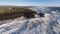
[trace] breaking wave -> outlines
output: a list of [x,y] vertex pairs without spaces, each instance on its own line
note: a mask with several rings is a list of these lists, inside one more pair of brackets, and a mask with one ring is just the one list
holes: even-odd
[[[14,19],[15,20],[8,20],[0,21],[0,34],[60,34],[60,12],[54,11],[50,11],[50,9],[45,7],[33,7],[28,9],[31,9],[37,12],[37,13],[44,13],[44,17],[40,17],[39,14],[37,14],[36,13],[35,18],[27,19],[23,17]],[[38,8],[38,9],[37,10],[37,8]],[[42,12],[40,12],[40,11],[41,11]]]

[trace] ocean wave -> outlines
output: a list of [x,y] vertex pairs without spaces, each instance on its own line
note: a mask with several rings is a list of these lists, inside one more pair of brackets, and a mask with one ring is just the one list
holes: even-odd
[[[59,12],[51,11],[50,13],[46,12],[45,11],[44,13],[45,9],[43,10],[44,14],[44,17],[39,17],[39,15],[36,15],[35,18],[27,19],[23,17],[14,19],[15,20],[10,20],[0,21],[0,34],[60,34],[60,13]],[[39,9],[41,10],[40,7]],[[37,10],[37,9],[36,8],[36,10]],[[39,10],[38,9],[38,11],[39,11]],[[38,16],[38,17],[37,18],[37,16]]]

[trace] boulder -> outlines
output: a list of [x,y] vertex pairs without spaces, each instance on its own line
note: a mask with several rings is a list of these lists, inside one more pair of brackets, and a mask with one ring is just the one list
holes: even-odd
[[44,14],[43,13],[39,13],[40,18],[41,17],[44,17]]

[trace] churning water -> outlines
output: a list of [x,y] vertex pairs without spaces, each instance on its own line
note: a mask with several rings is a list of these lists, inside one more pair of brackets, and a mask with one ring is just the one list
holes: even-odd
[[42,7],[31,7],[33,8],[28,8],[30,9],[37,12],[38,13],[43,13],[44,15],[44,17],[42,17],[38,14],[35,15],[35,18],[27,19],[23,17],[14,19],[15,20],[10,20],[0,21],[0,34],[60,34],[60,12],[58,11],[54,11],[56,10],[52,11],[50,8]]

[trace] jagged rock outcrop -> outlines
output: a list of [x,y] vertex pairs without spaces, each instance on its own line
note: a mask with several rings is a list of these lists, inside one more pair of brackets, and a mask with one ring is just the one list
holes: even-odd
[[0,8],[0,20],[5,20],[12,19],[23,16],[27,18],[33,18],[36,12],[33,11],[29,9],[23,8],[10,7],[11,8]]

